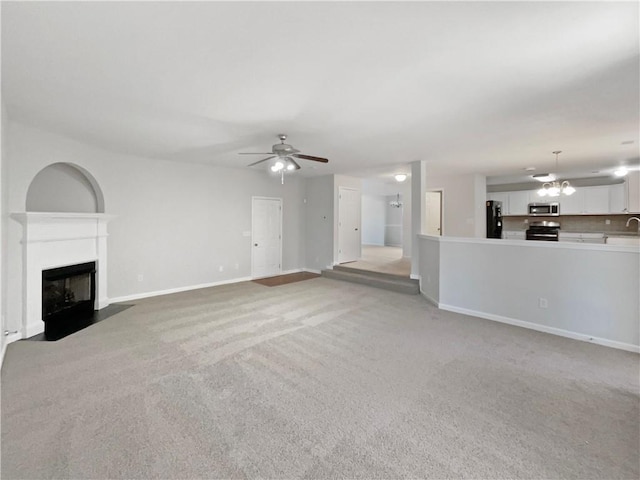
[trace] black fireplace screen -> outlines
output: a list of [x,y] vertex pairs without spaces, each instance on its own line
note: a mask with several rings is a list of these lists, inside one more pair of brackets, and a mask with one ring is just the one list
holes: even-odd
[[81,264],[46,270],[42,272],[42,317],[43,321],[57,320],[66,318],[93,314],[95,299],[95,261]]

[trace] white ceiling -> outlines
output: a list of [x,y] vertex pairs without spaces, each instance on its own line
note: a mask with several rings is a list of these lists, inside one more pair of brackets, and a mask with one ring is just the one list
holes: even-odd
[[425,159],[433,172],[518,175],[524,167],[535,166],[538,172],[555,171],[552,150],[562,150],[560,170],[594,169],[638,162],[639,128],[639,2],[344,2],[223,3],[219,2],[2,2],[2,95],[9,117],[117,151],[163,159],[241,167],[261,157],[238,156],[237,151],[268,151],[280,132],[289,134],[288,142],[308,154],[330,158],[328,166],[302,160],[301,176],[334,173],[383,176],[407,169],[406,163]]

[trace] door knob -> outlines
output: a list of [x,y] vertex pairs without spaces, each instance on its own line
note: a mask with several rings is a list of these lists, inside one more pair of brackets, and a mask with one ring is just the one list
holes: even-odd
[[257,247],[258,245],[258,243],[256,243],[253,245]]
[[355,228],[355,231],[358,231],[358,228]]

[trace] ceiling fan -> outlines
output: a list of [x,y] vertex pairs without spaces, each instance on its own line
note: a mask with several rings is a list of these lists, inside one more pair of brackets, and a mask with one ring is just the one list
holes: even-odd
[[283,143],[288,136],[284,134],[279,134],[278,136],[281,142],[272,146],[272,152],[268,153],[252,153],[241,152],[240,155],[270,155],[270,156],[250,164],[248,166],[254,166],[263,162],[276,158],[278,159],[270,169],[274,172],[278,172],[282,170],[283,174],[285,169],[290,171],[297,170],[301,168],[295,159],[309,160],[324,163],[328,163],[328,159],[309,155],[301,154],[300,151],[294,148],[291,145]]

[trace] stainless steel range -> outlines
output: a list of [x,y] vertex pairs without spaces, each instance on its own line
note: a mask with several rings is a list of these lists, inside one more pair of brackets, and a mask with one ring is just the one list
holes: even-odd
[[539,221],[537,222],[531,222],[529,228],[526,232],[526,240],[549,241],[559,241],[560,222],[544,221]]

